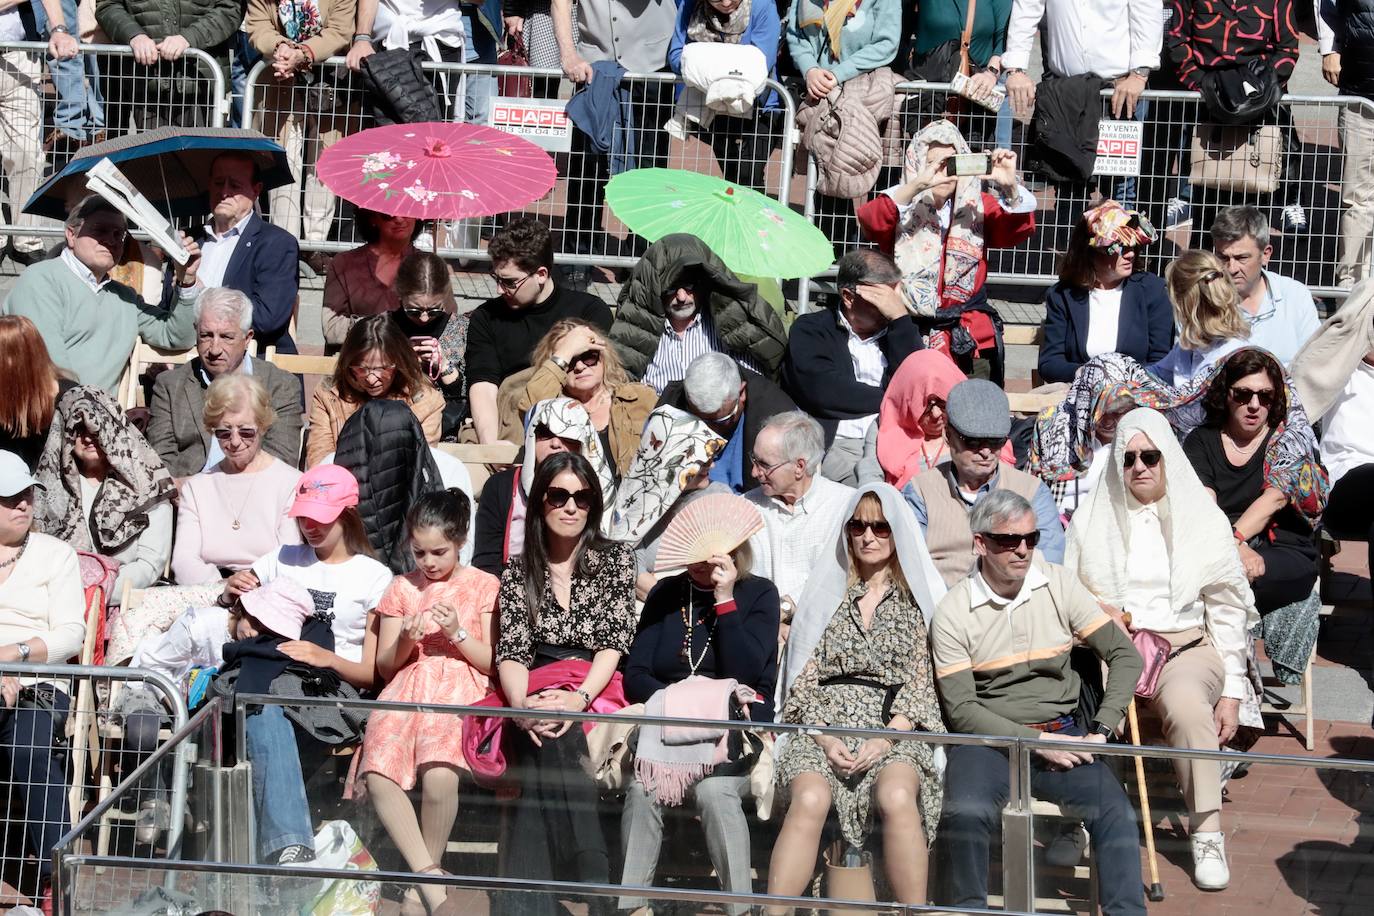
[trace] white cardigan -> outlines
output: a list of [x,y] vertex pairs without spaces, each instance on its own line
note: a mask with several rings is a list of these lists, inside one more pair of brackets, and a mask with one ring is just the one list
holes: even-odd
[[85,637],[85,601],[76,551],[64,541],[33,531],[22,556],[15,565],[9,578],[0,584],[0,645],[9,645],[35,638],[41,638],[47,646],[49,663],[60,664],[79,654]]

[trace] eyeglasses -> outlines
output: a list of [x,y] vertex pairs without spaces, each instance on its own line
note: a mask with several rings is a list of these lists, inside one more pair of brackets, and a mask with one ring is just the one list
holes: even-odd
[[549,486],[545,492],[544,501],[549,508],[560,509],[566,506],[567,502],[571,499],[579,511],[588,511],[591,507],[593,495],[592,490],[584,488],[573,492],[561,487]]
[[757,455],[751,454],[749,457],[750,467],[761,469],[765,475],[771,474],[774,470],[792,462],[786,460],[770,465],[760,459]]
[[989,532],[981,533],[980,536],[990,543],[1000,552],[1015,550],[1024,541],[1029,549],[1035,549],[1040,539],[1040,532],[1036,530],[1028,533],[999,533]]
[[673,282],[661,292],[661,297],[665,302],[675,298],[679,290],[685,291],[689,294],[695,295],[696,289],[696,282]]
[[442,305],[424,306],[419,307],[403,306],[403,311],[408,315],[417,318],[441,313],[445,311]]
[[361,379],[365,379],[371,376],[384,377],[393,372],[396,368],[396,364],[386,364],[378,366],[355,365],[350,367],[350,370],[355,377]]
[[924,412],[928,413],[933,410],[938,409],[942,411],[946,410],[946,404],[945,400],[933,395],[927,398],[924,407]]
[[229,442],[236,433],[243,443],[250,443],[256,440],[259,432],[256,427],[246,426],[244,427],[219,427],[214,429],[213,433],[216,439],[221,442]]
[[875,537],[882,539],[887,539],[891,537],[892,530],[890,524],[885,521],[869,521],[852,518],[845,523],[845,530],[852,537],[861,537],[866,531],[871,530]]
[[26,504],[33,505],[34,488],[31,486],[9,496],[0,496],[0,506],[10,510],[16,508],[21,504]]
[[1159,464],[1162,458],[1162,452],[1157,449],[1150,449],[1137,452],[1132,450],[1125,451],[1123,458],[1123,470],[1129,470],[1136,464],[1137,458],[1147,468],[1154,468]]
[[966,436],[955,430],[956,435],[962,442],[968,450],[975,451],[987,450],[993,452],[999,452],[1007,441],[1007,437],[998,437],[978,438]]
[[1246,406],[1250,404],[1253,399],[1258,399],[1260,406],[1266,408],[1272,406],[1276,394],[1272,389],[1256,390],[1234,386],[1229,389],[1229,397],[1238,405]]
[[588,368],[592,368],[598,366],[602,357],[601,351],[597,349],[590,349],[572,358],[569,362],[569,367],[571,368],[579,363]]
[[117,245],[123,245],[127,239],[129,234],[126,229],[115,227],[89,226],[83,225],[79,230],[78,235],[103,241],[109,241]]
[[522,277],[516,278],[507,278],[499,276],[493,272],[491,275],[498,288],[506,292],[515,293],[534,273],[527,274]]

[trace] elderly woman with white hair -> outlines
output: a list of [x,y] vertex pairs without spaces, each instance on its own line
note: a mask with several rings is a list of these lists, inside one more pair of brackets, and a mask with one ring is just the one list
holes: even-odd
[[213,583],[233,572],[248,567],[259,558],[276,552],[280,546],[301,543],[298,528],[288,513],[301,472],[262,449],[264,440],[277,418],[263,385],[255,377],[236,372],[218,377],[207,389],[203,418],[204,428],[212,434],[224,456],[215,466],[186,480],[182,487],[171,566],[176,581],[184,586]]
[[262,449],[294,466],[301,451],[302,404],[299,378],[251,355],[253,347],[253,302],[245,293],[229,287],[213,287],[204,291],[195,304],[196,358],[157,375],[149,403],[149,422],[145,436],[178,481],[210,469],[225,455],[203,424],[202,414],[208,386],[222,375],[239,372],[258,378],[266,390],[278,418],[264,438]]
[[[1244,698],[1248,650],[1247,631],[1259,618],[1226,516],[1207,493],[1163,414],[1143,407],[1126,414],[1117,425],[1111,459],[1101,481],[1075,515],[1069,533],[1065,564],[1121,625],[1134,632],[1149,631],[1167,655],[1153,692],[1137,696],[1146,713],[1161,720],[1165,741],[1173,747],[1215,751],[1228,742],[1237,730],[1240,702]],[[1217,760],[1179,759],[1174,763],[1189,811],[1194,884],[1205,890],[1223,890],[1229,881],[1221,819],[1221,777]]]

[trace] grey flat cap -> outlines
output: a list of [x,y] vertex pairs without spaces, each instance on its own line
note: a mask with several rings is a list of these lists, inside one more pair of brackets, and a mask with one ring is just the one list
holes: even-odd
[[982,379],[970,379],[955,385],[948,395],[946,408],[947,420],[963,437],[976,439],[1009,437],[1011,425],[1009,402],[1005,392],[998,386],[990,381]]

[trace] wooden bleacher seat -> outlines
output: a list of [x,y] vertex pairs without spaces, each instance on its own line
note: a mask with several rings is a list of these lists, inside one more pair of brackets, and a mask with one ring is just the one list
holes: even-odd
[[284,371],[303,376],[333,376],[337,363],[337,356],[322,356],[302,354],[288,354],[278,353],[274,347],[267,347],[265,357],[269,363]]
[[513,464],[521,446],[502,441],[488,444],[443,442],[436,447],[440,450],[462,461],[467,468],[471,477],[475,504],[487,479],[494,473],[507,466]]
[[196,356],[197,352],[194,347],[178,350],[168,350],[147,344],[140,338],[136,342],[128,364],[119,382],[117,397],[119,405],[126,411],[140,406],[138,402],[142,393],[142,387],[139,380],[148,367],[155,364],[170,364],[179,365],[188,362]]

